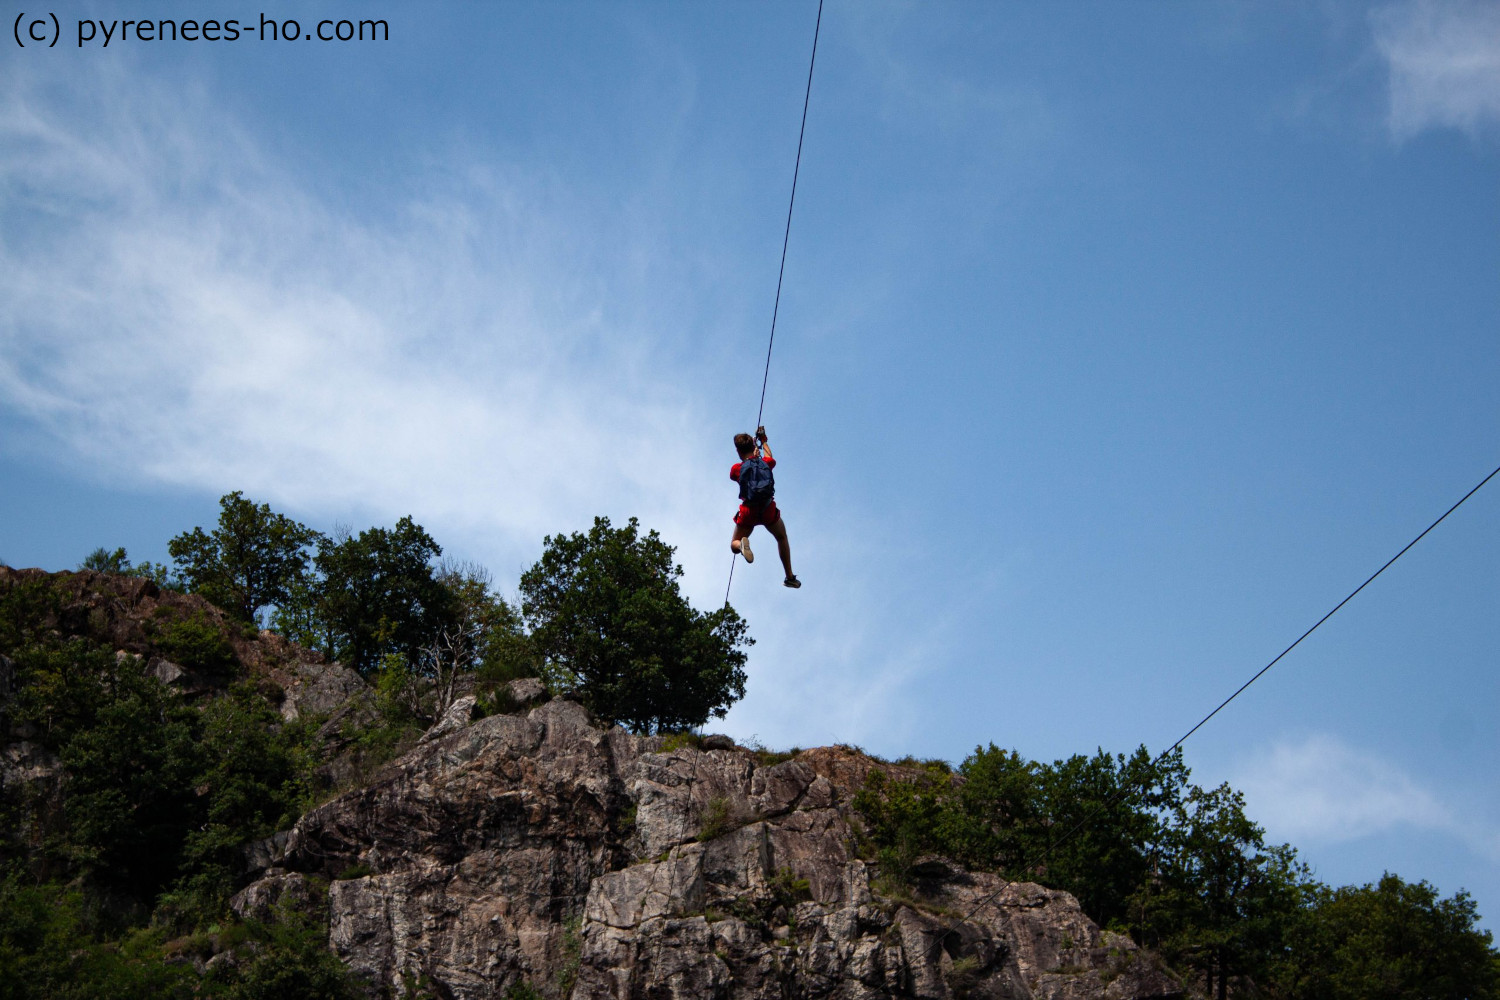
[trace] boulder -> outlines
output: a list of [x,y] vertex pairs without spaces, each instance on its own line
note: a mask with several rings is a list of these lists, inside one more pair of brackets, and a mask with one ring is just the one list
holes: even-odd
[[426,743],[449,735],[467,726],[474,720],[476,713],[476,695],[469,694],[455,700],[443,714],[420,738],[419,743]]
[[545,685],[540,679],[533,677],[527,677],[512,680],[507,683],[506,688],[512,701],[517,708],[526,708],[546,700],[548,695]]
[[[283,696],[280,710],[284,720],[295,721],[304,715],[327,716],[368,691],[368,687],[355,671],[339,663],[326,663],[308,656],[302,656],[294,659],[280,671]],[[261,636],[272,636],[271,632],[263,632]]]

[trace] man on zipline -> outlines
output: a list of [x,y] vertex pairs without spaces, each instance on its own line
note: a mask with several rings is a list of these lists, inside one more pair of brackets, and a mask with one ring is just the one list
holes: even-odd
[[741,505],[734,519],[735,527],[731,540],[731,549],[750,563],[755,559],[749,543],[749,536],[756,525],[763,525],[777,541],[779,555],[785,571],[784,587],[795,588],[802,586],[792,570],[790,547],[784,523],[774,500],[774,478],[771,471],[776,463],[770,451],[765,430],[761,425],[754,436],[745,433],[735,434],[734,443],[741,461],[733,464],[729,476],[740,484]]

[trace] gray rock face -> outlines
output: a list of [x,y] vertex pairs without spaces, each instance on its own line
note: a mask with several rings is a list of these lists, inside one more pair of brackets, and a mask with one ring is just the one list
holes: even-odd
[[14,826],[0,832],[0,838],[14,838],[24,844],[44,835],[48,819],[60,816],[63,806],[63,790],[66,774],[65,766],[59,757],[42,745],[27,739],[22,739],[0,745],[0,793],[13,800],[28,801],[28,807],[14,814]]
[[147,673],[161,682],[169,686],[182,680],[187,676],[187,672],[179,665],[159,657],[154,657],[148,662]]
[[[284,697],[280,708],[281,714],[286,721],[295,721],[303,715],[327,716],[367,691],[367,685],[354,670],[338,663],[325,663],[315,660],[294,659],[283,671]],[[263,632],[262,636],[276,639],[273,633]]]
[[553,701],[520,715],[440,720],[423,743],[362,787],[309,812],[284,840],[255,855],[275,865],[233,901],[243,915],[266,915],[279,906],[317,907],[325,878],[330,944],[380,994],[400,995],[403,982],[425,978],[441,996],[464,1000],[499,999],[518,982],[572,1000],[781,1000],[792,997],[868,1000],[897,997],[1110,1000],[1181,995],[1177,982],[1125,937],[1100,931],[1066,893],[963,870],[938,858],[918,866],[916,884],[896,891],[878,880],[873,865],[854,855],[849,800],[875,762],[846,750],[815,750],[770,766],[724,740],[661,753],[662,739],[595,728],[575,703]]
[[545,700],[547,696],[546,688],[540,679],[531,677],[512,680],[508,682],[506,687],[511,698],[518,707],[528,707]]
[[420,743],[428,743],[456,732],[470,724],[474,719],[477,696],[470,694],[457,699],[448,709],[420,738]]
[[0,750],[0,787],[9,788],[16,786],[45,786],[50,789],[62,780],[64,769],[62,762],[56,755],[42,745],[25,740],[5,744]]

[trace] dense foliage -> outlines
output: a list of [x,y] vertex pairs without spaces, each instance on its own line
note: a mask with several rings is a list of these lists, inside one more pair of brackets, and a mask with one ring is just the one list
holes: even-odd
[[[310,802],[312,767],[308,726],[285,725],[260,693],[235,679],[238,665],[224,624],[165,605],[145,624],[155,648],[199,669],[228,674],[222,695],[193,705],[148,670],[146,657],[118,654],[95,633],[103,621],[90,617],[81,633],[56,627],[64,617],[64,594],[47,578],[21,583],[0,594],[0,656],[8,674],[9,696],[0,702],[0,736],[55,756],[64,769],[56,779],[12,784],[0,799],[0,998],[355,996],[349,975],[321,943],[323,931],[298,924],[250,926],[228,919],[227,899],[240,886],[242,845],[290,825]],[[256,941],[259,957],[203,977],[178,952],[195,935],[231,933]],[[268,993],[265,982],[288,988]]]
[[702,725],[710,716],[721,717],[729,705],[745,695],[746,624],[729,605],[707,614],[696,612],[679,592],[680,567],[673,563],[674,550],[653,531],[641,536],[636,518],[618,530],[600,516],[588,533],[546,538],[543,558],[521,577],[522,610],[536,648],[559,686],[575,689],[596,716],[647,733]]
[[1446,900],[1427,882],[1408,883],[1388,873],[1378,883],[1334,889],[1313,885],[1311,905],[1293,928],[1288,952],[1276,971],[1283,995],[1341,1000],[1394,1000],[1408,998],[1493,998],[1500,995],[1500,959],[1490,944],[1490,935],[1473,931],[1478,915],[1473,900],[1462,890]]
[[1227,785],[1207,790],[1192,784],[1179,752],[1153,760],[1143,746],[1129,757],[1101,752],[1043,764],[991,745],[972,753],[954,774],[946,764],[931,762],[900,771],[875,770],[856,799],[885,876],[898,887],[908,880],[917,856],[935,852],[1012,879],[1038,882],[1072,892],[1090,916],[1157,950],[1212,996],[1257,995],[1295,1000],[1366,997],[1474,999],[1500,997],[1500,957],[1466,893],[1442,901],[1427,883],[1411,885],[1389,874],[1376,886],[1332,890],[1311,879],[1290,845],[1266,845],[1263,830],[1245,815],[1243,796]]
[[153,580],[160,588],[182,590],[182,581],[172,575],[169,567],[148,561],[133,565],[123,546],[110,551],[100,546],[89,554],[80,565],[80,570],[91,570],[115,575],[132,576]]

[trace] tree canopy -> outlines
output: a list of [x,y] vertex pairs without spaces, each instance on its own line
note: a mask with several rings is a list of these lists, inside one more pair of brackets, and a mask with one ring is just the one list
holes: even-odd
[[1462,890],[1446,900],[1426,881],[1410,883],[1388,872],[1377,883],[1337,888],[1314,886],[1313,904],[1294,925],[1275,987],[1281,995],[1329,1000],[1494,1000],[1500,996],[1500,957],[1495,950],[1491,933],[1476,929],[1479,916],[1473,899]]
[[293,586],[306,570],[308,557],[307,548],[320,538],[318,533],[283,515],[272,512],[268,504],[257,504],[245,499],[239,490],[221,497],[218,527],[210,533],[198,527],[172,538],[167,547],[189,591],[196,592],[246,622],[254,622],[261,609],[290,600]]
[[1495,1000],[1500,997],[1500,960],[1489,933],[1479,929],[1475,904],[1462,890],[1445,900],[1427,883],[1409,884],[1390,874],[1377,885],[1331,889],[1312,879],[1290,845],[1266,844],[1263,829],[1246,816],[1243,795],[1226,784],[1207,790],[1191,783],[1180,752],[1154,760],[1142,746],[1131,756],[1103,752],[1040,764],[992,745],[976,749],[954,773],[945,763],[904,761],[905,771],[874,770],[855,802],[877,847],[884,877],[901,883],[919,854],[932,852],[1021,881],[1033,881],[1070,891],[1092,918],[1158,951],[1208,997],[1261,996],[1291,1000],[1427,1000]]
[[573,689],[597,716],[645,733],[700,725],[711,716],[722,717],[729,706],[745,694],[745,648],[751,644],[744,621],[729,605],[705,615],[693,609],[679,591],[682,569],[672,561],[675,550],[654,531],[642,535],[635,517],[625,527],[613,528],[608,518],[597,517],[590,532],[546,537],[542,558],[521,576],[522,614],[554,683]]
[[314,585],[315,615],[325,631],[327,653],[366,674],[373,672],[386,654],[394,654],[413,662],[423,644],[430,640],[452,611],[453,595],[435,578],[432,562],[443,550],[421,526],[408,516],[399,519],[394,529],[375,527],[341,539],[322,539],[314,563],[322,578]]

